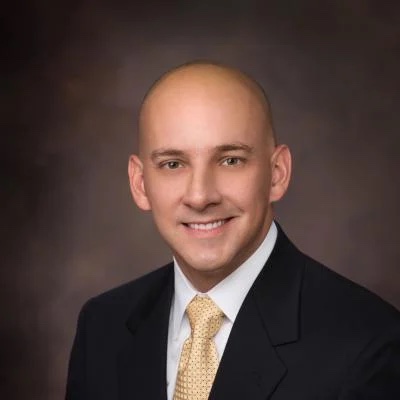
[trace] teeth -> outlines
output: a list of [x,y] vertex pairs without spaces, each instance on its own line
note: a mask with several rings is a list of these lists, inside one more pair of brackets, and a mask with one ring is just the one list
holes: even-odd
[[207,223],[208,224],[204,224],[190,223],[188,224],[191,229],[200,230],[206,231],[209,230],[215,229],[223,225],[226,222],[223,220],[219,220],[219,221]]

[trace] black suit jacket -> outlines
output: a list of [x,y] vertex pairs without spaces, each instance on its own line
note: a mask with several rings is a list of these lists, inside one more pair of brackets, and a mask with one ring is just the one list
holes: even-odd
[[[277,243],[268,261],[244,301],[233,327],[220,364],[210,396],[211,400],[285,400],[338,399],[342,400],[375,399],[400,400],[400,320],[398,311],[365,289],[342,277],[298,251],[279,228]],[[166,400],[166,360],[168,325],[171,301],[173,296],[173,265],[169,264],[137,280],[92,299],[82,308],[70,361],[66,399],[73,400]]]

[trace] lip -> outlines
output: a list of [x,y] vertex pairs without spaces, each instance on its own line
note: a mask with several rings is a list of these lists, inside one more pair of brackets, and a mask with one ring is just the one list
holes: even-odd
[[230,218],[216,219],[205,221],[194,221],[183,223],[183,225],[188,233],[197,237],[211,237],[216,236],[222,233],[226,228],[229,223],[232,219],[232,217],[228,217]]

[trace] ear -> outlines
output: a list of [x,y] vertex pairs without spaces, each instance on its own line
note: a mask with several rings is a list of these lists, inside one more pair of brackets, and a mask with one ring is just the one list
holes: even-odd
[[128,168],[128,173],[130,185],[131,192],[134,200],[137,206],[141,209],[145,211],[151,210],[151,206],[148,197],[147,197],[144,183],[143,164],[139,158],[139,157],[135,155],[131,155],[129,159]]
[[271,182],[270,199],[270,203],[276,202],[281,199],[286,192],[290,181],[291,173],[291,167],[292,163],[291,158],[291,154],[289,148],[285,145],[278,145],[275,149],[273,154],[271,158]]

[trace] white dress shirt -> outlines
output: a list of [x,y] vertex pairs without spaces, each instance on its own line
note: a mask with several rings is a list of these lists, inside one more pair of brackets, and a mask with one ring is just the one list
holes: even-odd
[[270,228],[264,240],[255,252],[239,267],[223,280],[206,293],[201,293],[196,290],[184,275],[176,260],[174,258],[174,296],[171,307],[169,324],[167,358],[167,390],[168,400],[173,400],[177,372],[182,348],[185,341],[190,335],[191,330],[188,318],[185,312],[187,306],[196,295],[208,295],[225,314],[224,320],[220,329],[214,339],[220,360],[223,353],[234,322],[241,306],[247,294],[270,255],[275,244],[277,236],[277,228],[273,221]]

